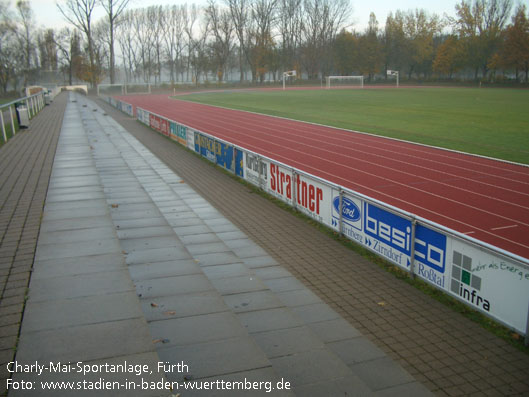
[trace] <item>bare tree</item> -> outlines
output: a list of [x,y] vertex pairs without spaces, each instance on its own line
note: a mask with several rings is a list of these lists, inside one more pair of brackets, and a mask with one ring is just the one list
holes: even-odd
[[214,0],[210,0],[208,6],[205,10],[207,20],[214,38],[213,42],[210,46],[213,59],[215,66],[217,78],[220,83],[223,79],[233,45],[233,38],[234,28],[229,10],[221,10]]
[[73,85],[73,78],[76,77],[81,76],[82,72],[81,67],[83,62],[82,62],[81,39],[80,34],[76,29],[72,29],[68,27],[65,27],[58,32],[55,36],[55,43],[60,53],[59,60],[62,66],[62,70],[68,77],[68,84]]
[[301,44],[302,14],[302,0],[281,0],[280,5],[278,27],[281,40],[281,67],[285,70],[290,70],[299,68],[299,65],[296,65],[296,56]]
[[34,40],[34,26],[35,24],[32,11],[29,2],[25,0],[19,0],[16,4],[16,8],[21,29],[17,30],[20,44],[23,66],[24,86],[27,86],[32,66],[32,60],[35,49]]
[[15,91],[17,82],[16,71],[17,64],[16,63],[16,56],[18,52],[16,46],[16,25],[12,22],[14,19],[6,3],[0,1],[0,84],[3,93],[7,93],[10,80],[13,80]]
[[93,41],[92,28],[92,22],[93,12],[97,2],[97,0],[65,0],[64,5],[57,4],[58,9],[67,21],[85,34],[87,42],[89,59],[89,69],[88,73],[89,81],[94,87],[97,79],[95,75],[96,66]]
[[349,0],[304,0],[303,36],[304,42],[303,60],[310,79],[317,77],[319,73],[325,74],[330,68],[329,62],[332,58],[331,53],[331,46],[333,41],[338,33],[346,24],[351,12],[351,8]]
[[165,54],[169,68],[171,82],[174,84],[176,77],[176,67],[181,56],[185,46],[183,37],[184,31],[183,6],[178,6],[174,5],[164,10],[165,19],[162,25],[164,43],[165,45]]
[[115,83],[115,64],[114,41],[115,29],[118,22],[119,18],[124,11],[128,4],[130,0],[100,0],[101,4],[106,11],[109,31],[109,72],[111,85]]
[[249,0],[224,0],[229,9],[232,20],[239,43],[239,59],[240,81],[241,83],[244,79],[244,65],[243,58],[245,53],[246,41],[246,33],[250,18],[249,13]]

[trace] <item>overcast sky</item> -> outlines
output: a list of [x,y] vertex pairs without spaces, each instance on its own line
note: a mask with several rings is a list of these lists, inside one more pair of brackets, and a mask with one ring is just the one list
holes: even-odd
[[[352,18],[353,28],[358,31],[362,31],[366,28],[370,12],[374,12],[379,22],[379,26],[383,27],[387,16],[390,12],[394,12],[398,9],[406,11],[421,8],[426,10],[430,13],[436,13],[441,17],[445,14],[451,16],[455,15],[455,5],[461,1],[453,0],[401,0],[397,1],[385,0],[376,0],[372,1],[360,0],[356,1],[352,0]],[[39,24],[48,27],[60,27],[67,24],[57,8],[57,3],[64,4],[66,0],[30,0],[31,5]],[[129,8],[133,8],[146,7],[151,5],[192,4],[203,5],[207,4],[207,0],[184,1],[186,0],[131,0],[129,4]],[[522,3],[529,7],[529,0],[514,0],[515,4]],[[104,14],[101,8],[95,18]],[[16,0],[11,0],[12,6]]]

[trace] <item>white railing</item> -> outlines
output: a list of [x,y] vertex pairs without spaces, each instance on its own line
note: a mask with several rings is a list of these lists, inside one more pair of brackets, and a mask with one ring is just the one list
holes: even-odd
[[33,95],[17,99],[5,104],[0,105],[0,126],[2,135],[3,143],[8,142],[8,132],[10,132],[12,137],[16,134],[19,122],[15,123],[16,113],[16,106],[19,104],[24,104],[27,109],[28,113],[30,119],[40,112],[45,105],[44,90]]

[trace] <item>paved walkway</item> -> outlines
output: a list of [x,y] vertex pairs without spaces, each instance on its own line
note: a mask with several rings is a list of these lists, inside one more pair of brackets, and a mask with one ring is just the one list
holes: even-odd
[[[167,391],[143,385],[174,381],[173,391],[185,396],[242,395],[306,396],[375,395],[429,395],[428,390],[353,327],[226,218],[117,123],[84,97],[70,94],[50,180],[16,358],[19,364],[50,364],[42,371],[36,367],[20,367],[9,382],[30,382],[37,390],[12,390],[8,395],[61,395],[58,391],[40,390],[44,381],[90,382],[85,388],[113,382],[111,390],[98,391],[96,395],[169,395]],[[256,389],[237,392],[183,391],[183,381],[211,388],[211,383],[240,381]],[[147,366],[142,374],[122,370],[137,365]],[[76,362],[82,362],[91,373],[79,375]],[[121,373],[114,373],[108,366],[122,366]],[[277,390],[288,381],[293,390]],[[69,391],[62,395],[87,394]]]
[[388,355],[399,362],[407,371],[437,395],[527,395],[529,391],[529,357],[464,317],[382,270],[365,259],[323,235],[303,221],[287,214],[273,203],[254,194],[238,182],[220,172],[212,172],[212,167],[176,144],[170,144],[167,139],[100,101],[101,105],[151,151],[175,171],[196,191],[276,260]]
[[51,106],[45,107],[31,122],[30,128],[21,131],[0,149],[0,364],[1,394],[5,389],[5,380],[9,377],[4,364],[13,359],[28,285],[36,247],[42,213],[66,102],[66,95],[59,95]]

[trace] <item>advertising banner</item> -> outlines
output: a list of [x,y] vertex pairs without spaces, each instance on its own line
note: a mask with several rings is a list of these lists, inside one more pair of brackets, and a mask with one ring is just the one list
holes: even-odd
[[448,237],[450,250],[450,255],[447,259],[447,264],[449,276],[449,293],[476,309],[490,315],[511,326],[524,335],[526,331],[529,296],[529,269],[521,265],[485,250],[455,237]]
[[449,288],[446,275],[447,236],[433,229],[427,227],[421,224],[416,224],[415,233],[415,251],[414,255],[415,261],[414,273],[421,278],[435,285],[441,289],[446,290]]
[[150,121],[149,112],[140,108],[137,108],[137,119],[144,124],[148,126],[150,126]]
[[[209,160],[215,163],[217,160],[215,150],[215,141],[214,139],[204,135],[198,134],[200,154],[205,157]],[[195,142],[196,140],[197,134],[195,134]]]
[[187,136],[186,132],[187,128],[185,126],[178,124],[177,127],[177,139],[179,143],[185,146],[187,145]]
[[[359,244],[364,245],[363,220],[363,203],[360,199],[346,193],[343,193],[342,200],[342,229],[341,231],[345,236]],[[338,231],[339,230],[340,214],[340,198],[339,191],[333,189],[332,194],[332,212],[331,227]]]
[[189,129],[187,131],[187,147],[192,150],[195,150],[195,133],[193,130]]
[[150,114],[149,117],[149,123],[150,127],[156,130],[166,136],[170,136],[169,124],[168,120],[162,118],[156,115]]
[[133,114],[133,107],[132,105],[127,103],[123,103],[123,111],[127,114],[131,116],[135,116]]
[[233,152],[233,147],[229,145],[216,141],[215,142],[215,146],[216,160],[216,164],[230,171],[232,170]]
[[266,187],[267,192],[291,205],[293,204],[293,195],[294,183],[291,169],[283,167],[271,162],[267,164],[268,166],[267,176],[268,176]]
[[332,225],[331,218],[332,196],[332,190],[330,186],[325,185],[314,179],[300,174],[296,174],[294,183],[295,187],[295,205],[297,209],[321,223],[330,226]]
[[169,122],[170,130],[170,138],[173,140],[177,141],[178,137],[177,130],[177,123],[176,123],[172,121]]
[[262,186],[264,187],[268,185],[268,162],[263,160],[259,164],[259,156],[246,152],[243,155],[244,179],[253,184],[257,186]]
[[244,156],[244,152],[239,149],[234,149],[235,151],[235,174],[240,177],[244,179],[244,159],[243,161]]
[[390,261],[405,269],[409,269],[411,250],[411,221],[365,201],[364,206],[364,222],[365,246]]

